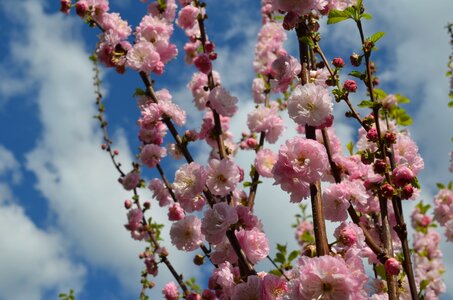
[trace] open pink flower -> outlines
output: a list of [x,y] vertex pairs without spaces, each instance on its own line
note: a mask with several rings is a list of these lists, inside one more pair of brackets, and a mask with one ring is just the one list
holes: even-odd
[[228,230],[229,226],[238,222],[238,216],[235,209],[227,204],[226,202],[221,202],[214,205],[212,209],[205,211],[204,217],[202,220],[201,231],[205,236],[207,241],[213,244],[217,244],[221,242],[225,237],[226,231]]
[[157,145],[153,144],[148,144],[143,147],[140,156],[141,161],[147,166],[151,168],[155,167],[160,161],[162,158],[166,156],[166,149]]
[[195,162],[190,162],[192,163],[183,165],[180,169],[176,171],[175,179],[172,185],[175,194],[178,199],[192,199],[202,192],[206,182],[207,176],[206,169],[205,171],[204,167]]
[[255,264],[265,258],[269,253],[269,248],[268,241],[266,235],[262,231],[255,227],[251,230],[241,230],[236,232],[236,236],[249,261],[253,264]]
[[215,195],[221,196],[225,196],[234,190],[236,186],[240,179],[240,173],[238,168],[235,163],[228,159],[224,159],[220,160],[216,159],[211,159],[209,162],[208,173],[208,177],[206,183],[211,192]]
[[203,234],[201,232],[201,221],[196,217],[191,215],[184,218],[172,224],[170,231],[170,235],[172,244],[176,246],[179,250],[190,251],[196,250],[202,242],[204,238]]
[[210,93],[208,99],[210,107],[214,110],[221,115],[229,117],[233,116],[237,109],[237,103],[238,99],[235,97],[230,95],[228,91],[221,86],[216,86]]
[[288,113],[291,119],[293,119],[297,124],[302,125],[319,126],[325,123],[327,119],[332,113],[333,106],[332,99],[327,89],[321,86],[310,83],[303,86],[297,86],[288,100]]

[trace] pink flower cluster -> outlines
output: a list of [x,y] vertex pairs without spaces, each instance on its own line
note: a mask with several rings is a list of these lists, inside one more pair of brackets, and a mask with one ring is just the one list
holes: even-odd
[[166,1],[165,10],[161,11],[156,5],[150,7],[149,11],[149,15],[144,16],[134,33],[136,38],[133,46],[128,50],[126,58],[126,66],[134,70],[147,73],[152,72],[159,74],[163,73],[165,64],[176,56],[178,52],[176,46],[170,43],[170,38],[173,33],[173,22],[175,15],[176,5],[173,0]]
[[326,151],[323,145],[316,141],[297,136],[294,138],[286,141],[286,143],[280,147],[278,159],[273,168],[275,183],[280,185],[283,190],[291,194],[291,202],[299,202],[304,198],[308,197],[310,192],[309,188],[309,184],[314,183],[321,178],[328,168],[328,163]]
[[260,107],[248,114],[247,125],[250,131],[255,133],[264,132],[266,140],[271,144],[275,143],[283,132],[285,128],[283,119],[278,115],[278,108],[275,102],[269,107]]
[[446,230],[445,234],[448,241],[453,242],[453,191],[446,189],[442,189],[437,194],[434,199],[435,207],[434,212],[435,220],[440,223],[440,225],[444,226]]

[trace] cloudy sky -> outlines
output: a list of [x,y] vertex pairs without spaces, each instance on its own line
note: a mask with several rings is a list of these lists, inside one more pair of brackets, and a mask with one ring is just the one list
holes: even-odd
[[[22,1],[4,0],[0,2],[0,49],[3,54],[0,59],[0,233],[0,299],[55,299],[59,292],[75,289],[79,299],[135,299],[139,290],[139,278],[142,265],[137,256],[145,245],[130,239],[123,226],[126,220],[122,202],[130,196],[117,185],[118,177],[107,156],[100,149],[101,133],[92,117],[95,113],[91,67],[88,57],[96,42],[97,31],[89,28],[75,16],[65,17],[58,12],[58,1],[26,0]],[[365,1],[374,17],[365,27],[366,32],[386,31],[386,35],[379,44],[378,68],[382,87],[393,93],[402,93],[412,100],[409,109],[415,121],[411,129],[412,135],[419,145],[426,166],[421,178],[424,200],[429,201],[435,191],[435,183],[452,181],[448,168],[453,124],[452,109],[447,109],[448,79],[444,76],[451,50],[445,25],[452,20],[453,3],[449,0],[436,1],[436,5],[419,0],[390,1]],[[232,128],[237,135],[246,128],[244,118],[253,106],[250,93],[250,85],[254,75],[251,65],[260,18],[258,5],[230,1],[208,1],[208,33],[218,46],[219,59],[213,67],[221,73],[223,84],[240,98],[241,108]],[[140,84],[139,77],[131,72],[121,76],[104,69],[103,76],[110,129],[123,166],[129,166],[136,151],[136,121],[138,114],[131,95]],[[279,192],[270,181],[264,181],[263,190],[258,192],[257,213],[261,217],[272,244],[292,239],[291,218],[298,210],[289,204],[287,195]],[[180,105],[189,110],[189,123],[199,122],[199,116],[191,107],[191,98],[185,87],[194,69],[184,68],[181,54],[156,81],[157,88],[169,88]],[[324,28],[322,45],[329,56],[348,56],[359,49],[358,34],[350,22]],[[137,0],[112,0],[111,8],[126,17],[135,27],[146,7]],[[178,270],[184,270],[188,276],[201,276],[202,271],[191,265],[192,255],[176,254],[167,239],[164,243],[170,250],[172,260]],[[344,120],[337,132],[347,141],[353,138],[355,130],[352,123]],[[445,256],[447,282],[453,282],[453,259],[451,254]],[[174,43],[183,46],[184,38],[181,30],[176,30]],[[201,162],[206,160],[206,150],[201,146],[195,155]],[[152,216],[163,222],[162,211],[154,204]],[[245,164],[250,162],[249,154],[240,154],[237,161]],[[294,51],[295,36],[291,32],[287,48]],[[160,285],[171,277],[162,267]],[[445,253],[453,253],[452,244],[442,246]],[[453,299],[452,286],[444,299]],[[338,121],[344,108],[337,107]],[[176,166],[168,162],[168,173]],[[287,137],[295,132],[288,129]],[[151,196],[144,192],[144,199]],[[274,214],[277,207],[281,214]]]

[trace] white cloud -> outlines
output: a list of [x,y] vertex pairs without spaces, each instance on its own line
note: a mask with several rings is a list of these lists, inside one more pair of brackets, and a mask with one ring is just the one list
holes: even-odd
[[[52,230],[44,230],[39,228],[30,220],[14,198],[10,186],[4,183],[0,183],[0,238],[2,242],[0,248],[0,263],[2,267],[0,273],[0,299],[36,300],[41,299],[45,294],[50,292],[54,294],[74,288],[82,287],[85,270],[80,264],[74,263],[68,254],[68,246],[63,236]],[[20,177],[19,164],[11,152],[0,145],[0,176],[16,178]]]
[[[58,228],[65,237],[72,250],[70,254],[75,254],[91,266],[118,278],[126,289],[125,294],[137,295],[140,289],[140,273],[144,265],[138,260],[138,253],[144,250],[147,244],[134,242],[122,225],[126,222],[126,213],[121,201],[132,196],[123,190],[117,182],[118,176],[106,153],[100,152],[101,134],[93,117],[96,113],[93,101],[94,97],[92,83],[92,67],[79,35],[80,21],[57,14],[47,14],[43,12],[42,1],[25,1],[20,4],[21,20],[25,21],[25,35],[11,45],[13,55],[12,60],[27,67],[27,78],[36,84],[37,88],[35,95],[39,118],[43,127],[41,137],[35,148],[27,156],[27,168],[35,174],[37,181],[35,188],[41,192],[48,201],[51,212],[55,217]],[[123,134],[119,133],[114,136],[115,146],[120,152],[119,157],[128,172],[132,155]],[[173,256],[177,270],[185,269],[187,259]],[[168,273],[163,266],[161,270],[164,279],[169,279]],[[198,271],[193,269],[192,274]],[[156,287],[156,293],[160,292]]]

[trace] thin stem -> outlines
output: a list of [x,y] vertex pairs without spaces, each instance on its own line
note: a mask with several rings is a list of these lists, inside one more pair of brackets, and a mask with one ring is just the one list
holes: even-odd
[[[317,254],[319,256],[327,255],[329,251],[328,243],[325,225],[325,221],[322,200],[320,179],[314,183],[310,185],[310,191],[315,239]],[[300,75],[301,85],[304,85],[308,83],[308,67],[309,63],[308,58],[308,46],[306,42],[304,42],[302,38],[308,33],[305,19],[304,21],[300,22],[296,29],[297,36],[299,41],[299,47],[300,61],[302,68]],[[314,127],[306,125],[306,138],[316,140],[316,133]]]
[[283,270],[279,267],[278,266],[272,258],[268,255],[267,256],[268,260],[272,263],[274,267],[278,270],[287,281],[291,281],[290,280],[285,274]]

